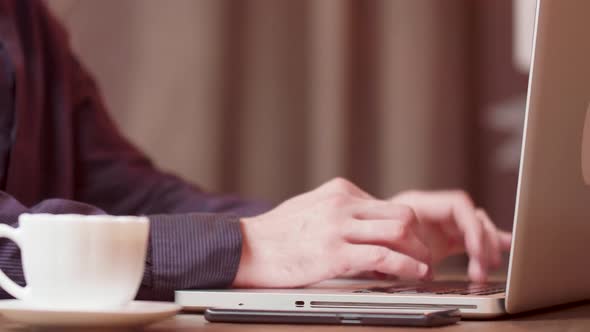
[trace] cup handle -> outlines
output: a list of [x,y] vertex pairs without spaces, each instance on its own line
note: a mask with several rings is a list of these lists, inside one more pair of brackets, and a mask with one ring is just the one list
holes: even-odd
[[[23,287],[17,284],[12,280],[6,276],[6,274],[0,270],[0,287],[4,289],[8,293],[18,299],[23,300],[27,297],[30,292],[30,287]],[[21,231],[19,230],[4,224],[0,224],[0,237],[4,237],[11,240],[17,244],[21,249],[20,237]]]

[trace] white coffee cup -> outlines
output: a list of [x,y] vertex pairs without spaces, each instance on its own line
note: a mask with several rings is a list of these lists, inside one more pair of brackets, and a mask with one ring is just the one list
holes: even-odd
[[104,309],[120,307],[133,300],[141,283],[144,267],[148,241],[149,221],[146,217],[116,216],[103,215],[87,216],[82,215],[22,214],[19,218],[19,227],[16,229],[0,223],[0,237],[5,237],[13,241],[20,247],[26,287],[21,287],[0,271],[0,286],[14,297],[34,306],[49,308],[84,309]]

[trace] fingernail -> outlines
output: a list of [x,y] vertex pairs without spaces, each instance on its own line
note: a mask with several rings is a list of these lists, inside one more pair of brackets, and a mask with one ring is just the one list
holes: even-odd
[[486,271],[480,263],[481,262],[475,261],[471,261],[469,267],[469,274],[472,280],[476,282],[485,282],[486,280]]
[[424,264],[421,263],[419,266],[419,270],[421,278],[422,277],[427,277],[428,273],[429,275],[429,270],[430,270],[428,265]]

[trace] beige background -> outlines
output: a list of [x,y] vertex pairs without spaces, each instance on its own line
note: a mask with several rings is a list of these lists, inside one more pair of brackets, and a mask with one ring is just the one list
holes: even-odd
[[211,190],[236,192],[254,198],[279,200],[313,187],[334,176],[347,176],[375,194],[385,196],[407,188],[467,188],[476,193],[474,177],[486,175],[477,172],[478,127],[483,107],[478,99],[478,60],[477,28],[489,15],[507,15],[499,11],[510,7],[510,1],[498,1],[498,14],[468,0],[366,0],[243,0],[48,0],[49,4],[70,30],[73,47],[98,79],[111,112],[125,133],[161,166]]

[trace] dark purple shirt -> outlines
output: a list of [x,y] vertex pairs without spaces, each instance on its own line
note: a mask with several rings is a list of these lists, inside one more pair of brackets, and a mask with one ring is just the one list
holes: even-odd
[[[172,300],[173,290],[184,288],[216,288],[229,286],[235,277],[241,253],[242,239],[239,217],[263,212],[268,206],[231,197],[207,194],[177,177],[160,171],[119,133],[108,115],[94,81],[72,53],[65,30],[48,12],[40,0],[0,0],[0,222],[14,227],[18,227],[18,216],[22,213],[62,213],[136,215],[147,215],[150,220],[150,242],[144,277],[138,298]],[[15,244],[5,239],[0,239],[0,268],[20,285],[24,284],[19,251]],[[2,291],[0,297],[10,297]]]

